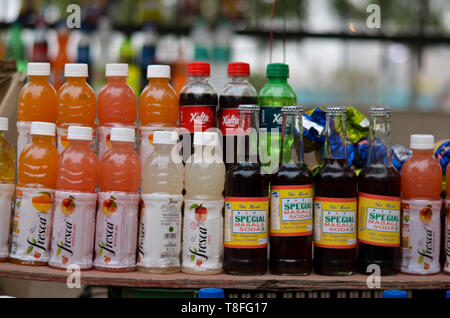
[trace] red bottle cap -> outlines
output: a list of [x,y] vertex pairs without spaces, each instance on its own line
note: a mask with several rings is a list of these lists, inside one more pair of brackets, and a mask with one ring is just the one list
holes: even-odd
[[209,76],[210,74],[210,64],[205,62],[193,62],[189,63],[187,68],[188,72],[188,75],[202,75]]
[[249,76],[250,74],[250,66],[248,63],[238,62],[233,62],[228,64],[228,75],[234,75]]

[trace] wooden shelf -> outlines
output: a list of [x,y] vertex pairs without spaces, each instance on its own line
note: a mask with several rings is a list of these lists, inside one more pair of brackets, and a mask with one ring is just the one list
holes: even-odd
[[[113,273],[92,270],[81,272],[81,284],[109,286],[162,288],[194,288],[214,287],[227,289],[289,291],[338,290],[367,290],[366,280],[367,276],[358,274],[346,277],[326,276],[314,274],[307,276],[281,276],[268,274],[261,276],[234,276],[222,274],[218,275],[194,275],[181,273],[173,274],[152,274],[139,272],[123,273]],[[393,276],[381,277],[381,289],[403,289],[407,290],[420,289],[450,289],[450,276],[443,274],[424,276],[417,276],[400,274]],[[33,267],[0,262],[0,277],[6,277],[31,280],[57,282],[65,283],[69,274],[63,270],[59,270],[44,266]]]

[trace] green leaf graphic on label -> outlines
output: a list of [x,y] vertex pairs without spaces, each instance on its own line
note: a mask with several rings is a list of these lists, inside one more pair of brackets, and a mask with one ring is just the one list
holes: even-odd
[[193,204],[188,208],[191,210],[196,208],[200,206],[199,205],[194,203],[195,204]]
[[98,256],[100,256],[98,257],[102,256],[103,250],[104,249],[100,249]]
[[198,253],[197,252],[199,251],[195,248],[194,247],[194,252]]
[[29,246],[27,250],[27,254],[30,254],[33,250],[33,246]]
[[48,192],[43,192],[45,191],[41,192],[38,192],[38,194],[50,196],[48,197],[51,197],[51,194]]
[[64,242],[62,241],[60,241],[60,245],[63,246],[64,246]]
[[37,244],[37,241],[34,239],[32,239],[33,243],[36,244]]
[[69,198],[73,200],[75,200],[75,197],[71,195],[69,195]]
[[174,230],[175,229],[171,226],[170,228],[169,226],[169,232],[171,232],[171,234]]
[[16,203],[17,208],[20,208],[21,207],[21,203],[23,202],[19,201]]
[[59,256],[61,252],[61,248],[58,248],[56,255],[58,257]]
[[100,243],[103,248],[105,245],[105,243],[103,241]]
[[195,255],[193,253],[190,258],[191,260],[192,263],[195,259]]
[[407,222],[409,222],[409,218],[410,219],[408,214],[404,216],[404,220]]
[[117,199],[115,197],[111,195],[110,198],[110,199],[115,200]]

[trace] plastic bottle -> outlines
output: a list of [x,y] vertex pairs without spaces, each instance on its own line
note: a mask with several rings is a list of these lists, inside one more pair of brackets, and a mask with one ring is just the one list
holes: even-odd
[[140,69],[136,62],[136,53],[133,47],[130,35],[126,35],[126,36],[119,49],[120,62],[129,64],[129,75],[127,79],[127,83],[132,87],[136,95],[140,95],[140,82],[141,80]]
[[17,157],[19,158],[22,151],[31,141],[30,128],[31,130],[31,122],[35,121],[39,121],[56,123],[57,117],[58,102],[56,92],[53,86],[49,83],[50,67],[50,63],[28,63],[27,72],[29,79],[28,83],[23,87],[19,95],[18,101],[17,122],[17,129],[18,133],[17,142]]
[[25,73],[27,68],[26,48],[21,36],[22,31],[22,27],[19,22],[15,22],[10,29],[10,32],[7,43],[7,58],[13,58],[16,60],[17,70],[20,72]]
[[[281,142],[281,129],[282,121],[281,106],[297,105],[297,98],[295,92],[287,82],[289,75],[289,65],[280,63],[267,64],[266,74],[268,81],[259,92],[258,97],[258,104],[261,108],[260,125],[260,149],[261,163],[268,173],[273,173],[278,166],[280,156]],[[272,132],[271,129],[278,129],[278,132]]]
[[93,37],[96,42],[99,51],[97,56],[95,56],[95,62],[93,65],[93,88],[96,93],[98,93],[102,87],[106,84],[106,80],[104,76],[106,68],[106,63],[113,61],[113,56],[112,51],[110,48],[113,36],[111,29],[111,25],[110,21],[108,17],[101,17],[98,22],[98,29]]
[[34,265],[47,265],[49,258],[49,248],[54,196],[54,190],[56,186],[57,166],[59,154],[53,143],[55,132],[55,124],[44,122],[32,122],[31,127],[32,142],[25,148],[19,158],[18,177],[18,185],[16,189],[16,199],[13,225],[10,261],[17,264]]
[[170,78],[170,66],[164,65],[149,65],[147,69],[147,77],[149,80],[148,84],[144,89],[139,99],[140,143],[139,149],[140,153],[141,163],[144,164],[146,160],[153,150],[153,132],[156,130],[174,130],[178,125],[178,118],[179,112],[178,97],[175,91],[169,82]]
[[219,99],[218,124],[223,136],[223,159],[228,170],[236,161],[237,149],[236,150],[237,142],[236,135],[239,122],[238,106],[241,104],[257,104],[257,91],[249,81],[250,71],[250,67],[248,63],[236,62],[228,63],[228,81],[227,83],[220,92]]
[[181,231],[181,208],[183,201],[182,193],[183,189],[184,169],[181,159],[172,157],[172,150],[178,139],[178,135],[173,131],[156,131],[153,140],[155,149],[147,159],[143,167],[142,198],[141,214],[139,228],[138,257],[138,270],[146,272],[171,273],[180,271]]
[[65,65],[71,62],[67,54],[67,45],[69,37],[69,33],[64,23],[60,23],[57,30],[58,52],[56,56],[52,62],[52,82],[57,91],[64,83],[64,79]]
[[36,28],[35,39],[33,44],[32,57],[32,62],[48,62],[48,46],[46,38],[46,29],[45,20],[43,16],[44,15],[40,15],[36,24],[37,30]]
[[140,87],[145,87],[147,83],[147,69],[149,65],[155,64],[155,59],[157,36],[157,32],[154,25],[149,22],[143,26],[144,36],[142,47],[139,57],[140,75],[141,73],[140,83]]
[[407,291],[399,290],[391,289],[393,290],[384,290],[382,293],[382,298],[408,298],[408,293]]
[[221,157],[219,134],[212,132],[196,132],[193,137],[194,153],[187,161],[185,167],[185,186],[186,192],[184,204],[184,210],[182,254],[182,272],[194,274],[217,274],[223,271],[222,261],[223,253],[223,220],[222,211],[224,203],[223,194],[225,178],[225,166]]
[[211,82],[214,87],[219,88],[224,86],[227,82],[226,74],[227,70],[227,65],[230,61],[232,53],[231,41],[233,36],[231,27],[227,21],[222,20],[218,22],[218,25],[214,33],[214,44],[212,48],[212,73]]
[[224,290],[219,288],[201,288],[203,289],[199,289],[197,298],[225,298],[224,294]]
[[10,233],[11,209],[11,205],[14,192],[15,172],[15,156],[13,148],[9,141],[5,138],[4,133],[8,131],[8,118],[4,117],[0,117],[0,262],[4,262],[8,259],[9,251],[8,241]]
[[69,147],[62,152],[58,161],[57,186],[55,193],[55,208],[53,216],[53,225],[49,266],[57,268],[65,268],[70,265],[77,265],[82,269],[90,269],[93,265],[93,249],[95,229],[95,218],[97,198],[96,188],[98,183],[98,162],[97,157],[90,147],[90,142],[92,138],[92,127],[69,126],[68,133]]
[[434,135],[412,134],[409,146],[412,150],[412,156],[407,159],[402,167],[401,179],[402,209],[401,244],[402,248],[401,257],[401,272],[405,273],[422,275],[440,273],[439,257],[441,236],[441,221],[440,214],[442,202],[440,195],[442,188],[442,170],[438,160],[433,157],[434,145]]
[[[65,65],[65,69],[64,74],[66,78],[66,82],[58,91],[58,115],[57,124],[58,146],[58,151],[61,153],[64,149],[68,147],[69,143],[67,139],[68,127],[74,125],[92,127],[95,135],[96,103],[96,97],[94,92],[86,81],[88,74],[88,68],[87,64],[70,63]],[[95,151],[95,137],[91,142],[91,148]]]
[[[122,127],[136,129],[137,105],[137,99],[133,90],[126,82],[128,74],[128,64],[106,64],[106,70],[105,75],[107,78],[107,84],[101,90],[98,95],[98,153],[98,157],[102,158],[104,154],[110,147],[110,132],[112,127]],[[134,142],[134,147],[136,150],[136,145]]]
[[98,208],[96,220],[96,233],[94,267],[100,270],[122,272],[135,270],[138,216],[139,194],[138,192],[141,178],[141,166],[139,157],[133,149],[133,144],[135,140],[135,130],[127,128],[113,127],[111,131],[111,148],[105,153],[100,162],[99,173],[99,179],[100,189],[98,193]]

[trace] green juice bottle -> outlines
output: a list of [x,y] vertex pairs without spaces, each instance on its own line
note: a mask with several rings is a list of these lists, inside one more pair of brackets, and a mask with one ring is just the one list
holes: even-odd
[[258,98],[258,104],[261,108],[260,121],[260,136],[259,149],[261,164],[265,171],[271,174],[275,172],[278,167],[280,157],[281,141],[282,115],[281,110],[282,106],[288,106],[297,105],[297,98],[295,92],[287,82],[289,75],[289,65],[280,63],[272,63],[267,65],[266,74],[268,81],[263,87],[259,93]]

